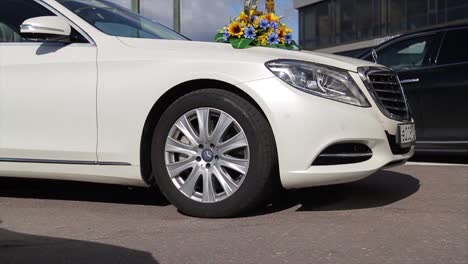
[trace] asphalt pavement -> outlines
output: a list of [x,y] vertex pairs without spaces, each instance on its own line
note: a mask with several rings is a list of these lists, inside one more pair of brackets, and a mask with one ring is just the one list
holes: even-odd
[[192,218],[183,215],[150,190],[97,184],[4,178],[0,180],[0,264],[45,263],[49,264],[62,263],[274,263],[332,263],[361,264],[365,263],[392,264],[410,263],[431,264],[468,263],[468,167],[458,166],[406,166],[380,172],[364,180],[355,183],[287,192],[276,196],[272,204],[242,218],[213,220]]

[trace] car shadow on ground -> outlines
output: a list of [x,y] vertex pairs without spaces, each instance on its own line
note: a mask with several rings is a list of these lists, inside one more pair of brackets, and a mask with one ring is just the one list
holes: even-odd
[[65,181],[13,178],[0,178],[0,197],[26,198],[52,200],[80,201],[93,202],[123,204],[135,204],[142,205],[165,206],[169,205],[166,199],[160,194],[159,190],[151,188],[131,188],[124,186]]
[[[307,189],[283,192],[278,195],[267,206],[245,216],[248,217],[275,213],[299,206],[298,211],[327,211],[360,209],[382,207],[402,200],[416,193],[420,187],[419,180],[409,175],[391,171],[381,171],[361,181],[346,184],[316,187]],[[165,200],[157,190],[145,188],[130,188],[122,186],[75,182],[10,178],[0,178],[0,197],[8,197],[53,200],[65,200],[123,204],[132,204],[156,206],[166,206],[170,204]]]
[[287,192],[279,196],[263,209],[252,215],[258,215],[269,214],[289,209],[293,207],[299,206],[297,211],[325,211],[348,210],[374,208],[385,206],[402,200],[416,193],[420,187],[420,183],[418,179],[406,174],[390,171],[380,171],[369,177],[356,182],[346,184],[317,187]]
[[98,243],[59,238],[48,237],[25,234],[14,232],[0,228],[0,263],[5,264],[20,264],[43,263],[53,264],[70,263],[96,263],[105,264],[128,263],[157,264],[158,262],[150,253],[116,246]]

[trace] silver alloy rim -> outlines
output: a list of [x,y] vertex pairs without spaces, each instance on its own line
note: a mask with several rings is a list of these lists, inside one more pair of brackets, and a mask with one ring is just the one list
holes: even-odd
[[249,168],[250,156],[248,141],[243,129],[233,117],[221,110],[213,108],[197,108],[186,113],[177,120],[172,127],[167,138],[165,148],[165,159],[167,171],[173,183],[180,192],[194,201],[205,203],[212,203],[221,201],[233,195],[239,188],[245,179]]

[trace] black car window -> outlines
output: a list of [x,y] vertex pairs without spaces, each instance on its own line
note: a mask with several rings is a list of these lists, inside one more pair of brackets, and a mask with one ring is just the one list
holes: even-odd
[[23,42],[28,40],[21,37],[20,32],[20,25],[26,20],[30,18],[41,16],[53,16],[54,14],[42,6],[35,2],[30,0],[0,0],[0,42]]
[[413,68],[428,65],[430,57],[431,49],[433,43],[435,39],[435,35],[425,36],[412,38],[399,41],[389,45],[377,51],[378,59],[377,58],[378,63],[388,66],[396,70],[406,68]]
[[468,28],[463,29],[447,31],[437,60],[437,64],[441,65],[446,64],[451,64],[464,62],[468,62]]

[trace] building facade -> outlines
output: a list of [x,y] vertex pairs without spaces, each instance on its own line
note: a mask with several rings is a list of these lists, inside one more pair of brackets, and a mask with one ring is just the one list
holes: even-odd
[[302,48],[309,50],[320,50],[326,52],[342,52],[352,54],[377,45],[394,36],[435,26],[468,22],[468,0],[295,0],[294,5],[299,11],[299,38]]

